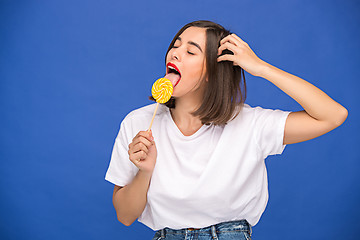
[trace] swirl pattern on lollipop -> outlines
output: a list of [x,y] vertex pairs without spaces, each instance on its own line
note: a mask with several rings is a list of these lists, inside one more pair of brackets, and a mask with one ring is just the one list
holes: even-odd
[[156,101],[156,102],[161,103],[165,103],[170,99],[173,92],[173,86],[171,82],[171,81],[166,78],[161,78],[154,82],[154,83],[151,90],[152,94],[152,95]]

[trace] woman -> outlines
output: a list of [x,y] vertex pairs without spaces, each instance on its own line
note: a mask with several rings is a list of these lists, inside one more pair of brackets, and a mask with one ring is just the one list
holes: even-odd
[[[166,55],[166,72],[174,87],[172,98],[167,104],[160,106],[151,131],[146,131],[154,110],[154,104],[143,107],[128,114],[123,121],[116,139],[109,168],[106,174],[106,180],[114,183],[113,202],[119,221],[129,227],[136,219],[157,231],[153,239],[251,239],[251,229],[259,220],[266,206],[268,198],[267,178],[264,160],[268,155],[281,154],[286,145],[305,141],[322,135],[341,125],[347,117],[347,110],[313,85],[300,78],[283,71],[265,62],[256,56],[247,43],[218,24],[208,21],[195,21],[184,26],[176,35],[170,45]],[[259,107],[253,108],[244,103],[246,90],[243,70],[253,75],[267,79],[299,103],[305,110],[297,112],[265,109]]]

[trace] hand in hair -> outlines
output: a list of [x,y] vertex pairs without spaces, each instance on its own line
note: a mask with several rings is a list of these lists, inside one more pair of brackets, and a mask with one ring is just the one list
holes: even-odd
[[232,61],[234,65],[240,66],[242,68],[247,72],[255,76],[260,76],[262,70],[267,63],[260,59],[251,49],[248,44],[235,34],[231,34],[223,38],[220,42],[220,46],[218,49],[218,56],[225,50],[230,50],[234,55],[226,54],[218,57],[218,62],[223,61]]

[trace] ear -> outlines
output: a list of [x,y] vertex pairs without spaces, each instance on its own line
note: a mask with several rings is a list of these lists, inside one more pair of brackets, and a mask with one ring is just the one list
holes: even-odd
[[209,74],[205,73],[206,75],[204,79],[204,77],[202,78],[204,82],[205,79],[205,82],[208,82],[208,75]]

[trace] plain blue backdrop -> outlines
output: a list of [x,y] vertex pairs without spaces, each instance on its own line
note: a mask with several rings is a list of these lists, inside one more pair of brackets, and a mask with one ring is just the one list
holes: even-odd
[[[360,5],[359,1],[342,0],[334,1],[267,0],[201,1],[97,1],[93,0],[73,1],[29,1],[1,0],[0,5],[0,122],[1,126],[0,153],[0,239],[151,239],[153,231],[137,221],[129,228],[118,222],[112,204],[113,184],[104,180],[114,142],[121,121],[129,111],[151,103],[148,99],[152,83],[165,73],[164,58],[168,45],[178,30],[188,22],[203,19],[215,21],[239,35],[261,59],[283,70],[301,77],[317,86],[349,110],[349,117],[342,126],[327,134],[311,141],[287,146],[283,154],[266,159],[269,178],[269,203],[259,222],[253,229],[253,240],[302,239],[359,239],[360,208],[359,106],[360,46]],[[248,88],[248,105],[296,111],[302,107],[268,81],[246,73]]]

